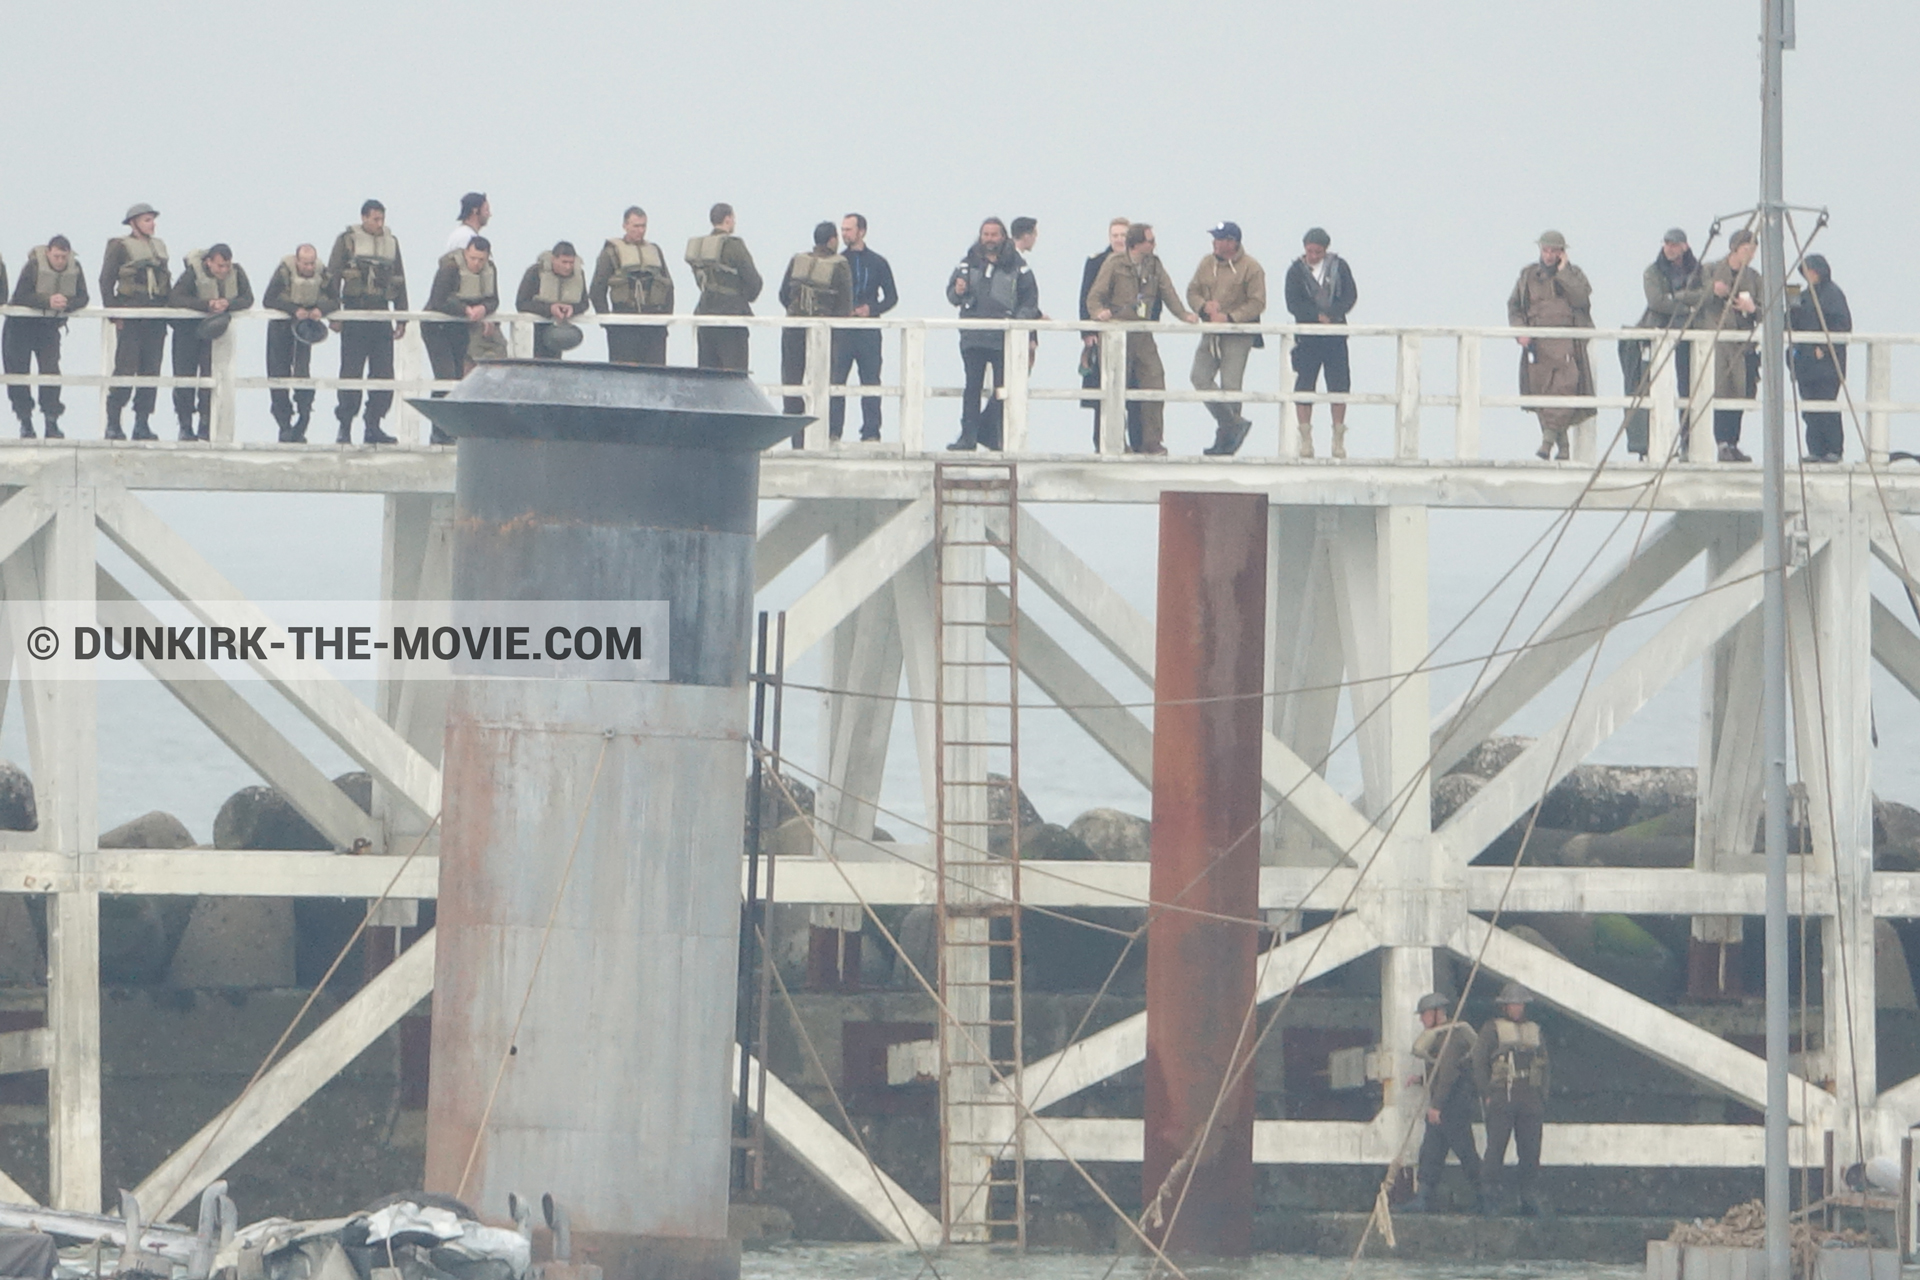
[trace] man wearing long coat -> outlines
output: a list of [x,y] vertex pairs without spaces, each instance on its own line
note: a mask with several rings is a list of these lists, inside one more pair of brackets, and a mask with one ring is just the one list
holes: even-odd
[[[1591,312],[1591,286],[1583,271],[1568,260],[1564,235],[1551,229],[1539,237],[1539,260],[1522,269],[1508,301],[1509,324],[1514,327],[1594,328]],[[1596,389],[1585,339],[1521,336],[1520,394],[1542,396],[1591,396]],[[1596,414],[1593,407],[1544,407],[1531,410],[1539,417],[1543,438],[1537,457],[1569,459],[1568,429]]]

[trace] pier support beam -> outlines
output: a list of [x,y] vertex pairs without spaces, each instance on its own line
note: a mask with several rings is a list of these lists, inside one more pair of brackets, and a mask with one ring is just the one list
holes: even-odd
[[1161,498],[1151,891],[1155,906],[1148,933],[1144,1191],[1148,1229],[1169,1251],[1244,1257],[1251,1249],[1253,1076],[1247,1064],[1257,1030],[1255,957],[1261,809],[1267,514],[1266,496],[1168,493]]

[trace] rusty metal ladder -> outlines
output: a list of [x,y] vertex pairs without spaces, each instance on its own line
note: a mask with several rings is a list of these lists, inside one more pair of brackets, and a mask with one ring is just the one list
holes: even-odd
[[943,1232],[948,1243],[1026,1244],[1025,1152],[1020,1116],[1022,1037],[1020,893],[1017,469],[1010,461],[936,462],[934,492],[934,626],[935,846],[940,997],[945,1008],[940,1044]]

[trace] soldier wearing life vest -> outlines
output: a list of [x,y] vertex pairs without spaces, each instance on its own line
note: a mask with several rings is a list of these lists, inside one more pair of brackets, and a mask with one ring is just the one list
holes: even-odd
[[[287,319],[276,319],[267,326],[266,363],[268,378],[306,378],[310,376],[312,343],[296,336],[296,324],[321,322],[340,306],[332,295],[332,284],[313,244],[303,244],[291,255],[282,259],[272,276],[263,298],[263,307],[284,313]],[[278,426],[278,441],[285,443],[305,443],[314,396],[312,388],[289,390],[277,388],[270,391],[272,415]],[[326,329],[318,327],[317,336],[324,338]]]
[[[436,380],[456,380],[466,375],[477,359],[502,357],[508,353],[496,322],[489,319],[499,306],[499,290],[488,238],[476,235],[459,252],[451,252],[441,258],[426,309],[441,312],[464,323],[430,322],[425,331]],[[437,426],[432,434],[433,443],[453,443]],[[446,392],[435,391],[436,398]]]
[[[62,337],[67,316],[87,306],[89,297],[83,273],[67,237],[59,234],[31,250],[9,300],[14,307],[29,307],[47,314],[40,316],[9,316],[0,327],[0,356],[7,374],[29,374],[36,360],[40,375],[59,375]],[[45,383],[37,391],[47,439],[64,438],[57,424],[64,410],[59,386]],[[34,401],[33,387],[10,384],[7,392],[23,438],[34,438],[31,414]]]
[[[624,211],[622,237],[606,241],[598,257],[589,292],[595,313],[670,315],[674,307],[674,286],[661,248],[646,239],[648,224],[646,212],[636,205]],[[609,325],[605,327],[610,362],[619,363],[665,365],[667,326]]]
[[[736,216],[730,204],[716,203],[710,210],[711,233],[690,239],[685,256],[702,291],[694,314],[748,316],[764,285],[745,243],[735,234]],[[699,367],[745,371],[749,366],[749,330],[744,327],[701,327],[696,331]]]
[[[255,298],[244,269],[234,262],[231,248],[222,242],[201,251],[190,252],[167,300],[172,307],[203,312],[206,319],[174,321],[172,370],[175,377],[211,377],[213,342],[224,333],[230,315],[252,307]],[[210,439],[211,388],[175,387],[172,395],[181,440]],[[199,411],[197,432],[194,425],[195,408]]]
[[536,324],[534,346],[535,358],[559,359],[564,351],[578,344],[578,330],[570,322],[587,309],[587,278],[580,269],[577,251],[571,241],[556,242],[551,250],[542,253],[523,275],[516,296],[516,308],[519,312],[543,317],[566,326],[574,340],[563,345],[555,340],[555,324]]
[[[167,247],[154,233],[159,211],[141,202],[130,207],[123,221],[128,233],[107,242],[99,281],[103,303],[109,307],[165,308],[172,283]],[[113,371],[114,376],[160,376],[167,329],[164,319],[114,319],[117,335]],[[155,440],[149,420],[157,398],[155,387],[112,386],[107,395],[106,439],[126,439],[120,417],[131,398],[135,415],[134,440]]]
[[[814,249],[793,256],[777,295],[789,317],[845,317],[852,313],[852,278],[849,263],[839,253],[838,233],[834,223],[822,220],[813,230]],[[782,383],[791,387],[806,381],[807,327],[791,327],[782,330]],[[805,413],[805,399],[790,395],[784,399],[785,413],[796,414]],[[797,431],[792,439],[796,447],[803,445],[804,435]]]
[[[335,240],[326,267],[328,284],[339,307],[350,312],[409,309],[403,262],[397,239],[385,226],[386,208],[380,201],[371,199],[362,204],[360,222],[346,228]],[[392,379],[394,372],[394,342],[405,334],[406,321],[333,320],[332,326],[342,337],[340,375],[342,379]],[[396,439],[378,426],[392,406],[393,392],[378,389],[366,395],[363,441],[368,444],[394,444]],[[339,424],[337,443],[350,443],[353,418],[360,412],[363,398],[361,390],[341,388],[335,413]]]
[[1500,1013],[1481,1028],[1474,1054],[1475,1076],[1482,1095],[1487,1129],[1487,1145],[1484,1168],[1490,1194],[1498,1189],[1510,1136],[1517,1147],[1517,1167],[1512,1187],[1520,1213],[1531,1217],[1541,1212],[1536,1190],[1545,1104],[1549,1081],[1549,1058],[1539,1024],[1527,1016],[1533,995],[1519,984],[1509,982],[1496,998]]
[[1417,1159],[1416,1194],[1402,1208],[1403,1212],[1428,1212],[1450,1149],[1454,1153],[1471,1186],[1475,1207],[1479,1208],[1482,1167],[1472,1128],[1476,1106],[1476,1089],[1471,1067],[1478,1036],[1469,1024],[1452,1019],[1449,999],[1437,993],[1429,993],[1419,1000],[1416,1011],[1423,1028],[1413,1044],[1413,1053],[1423,1066],[1423,1072],[1408,1079],[1409,1086],[1424,1088],[1426,1128]]

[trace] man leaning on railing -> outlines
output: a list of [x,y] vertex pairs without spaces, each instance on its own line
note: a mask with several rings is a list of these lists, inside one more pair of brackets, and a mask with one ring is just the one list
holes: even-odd
[[[212,373],[212,345],[225,333],[232,314],[251,308],[255,298],[244,269],[235,262],[230,246],[218,242],[205,250],[188,253],[185,265],[167,300],[171,307],[202,312],[204,319],[173,322],[173,373],[176,378],[210,377]],[[181,441],[209,441],[212,399],[211,388],[174,387],[173,400]],[[199,423],[197,433],[193,421],[197,405]]]
[[[32,317],[7,317],[0,329],[0,361],[8,375],[27,375],[37,360],[40,375],[58,375],[66,316],[87,306],[89,297],[82,269],[66,236],[57,235],[31,250],[10,299],[12,306],[33,308],[48,314]],[[58,384],[40,385],[38,397],[48,439],[64,438],[57,424],[64,408]],[[35,438],[31,417],[34,400],[33,389],[24,385],[10,385],[7,392],[24,440]]]

